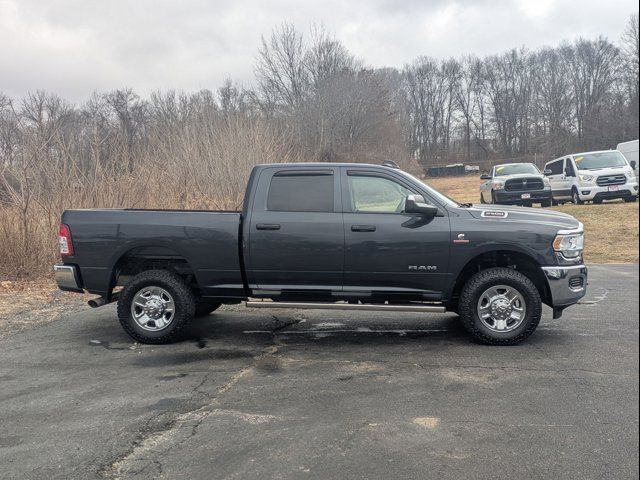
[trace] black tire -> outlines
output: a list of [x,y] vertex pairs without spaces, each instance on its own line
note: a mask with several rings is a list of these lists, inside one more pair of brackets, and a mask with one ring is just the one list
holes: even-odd
[[629,197],[625,197],[624,200],[627,203],[635,203],[637,201],[637,197],[633,196],[627,196]]
[[560,204],[556,199],[552,198],[551,202],[552,206],[558,206]]
[[486,204],[486,202],[484,198],[484,196],[481,192],[480,197],[480,203],[482,204]]
[[572,190],[572,202],[576,205],[583,205],[584,203],[580,198],[578,190],[574,187]]
[[492,189],[491,191],[491,203],[493,204],[497,204],[496,198],[495,195],[495,193]]
[[601,199],[594,199],[593,202],[594,204],[599,205],[603,204],[603,200]]
[[552,206],[552,200],[544,200],[542,201],[541,202],[541,207],[544,208],[548,208]]
[[[194,316],[196,305],[196,298],[191,288],[185,283],[181,277],[171,272],[162,270],[149,270],[136,275],[123,289],[119,298],[117,310],[120,323],[126,332],[134,339],[139,342],[149,344],[162,344],[169,343],[175,340],[182,329]],[[175,309],[173,317],[168,325],[158,331],[149,331],[142,328],[133,317],[131,310],[132,304],[136,294],[146,287],[154,286],[163,289],[172,296]]]
[[208,299],[199,299],[196,303],[195,313],[194,316],[196,317],[200,317],[208,315],[217,309],[221,306],[221,302],[215,301]]
[[[539,292],[530,279],[518,271],[508,268],[497,267],[481,271],[473,276],[464,286],[460,295],[459,308],[459,313],[463,326],[478,342],[489,345],[515,345],[527,339],[536,329],[540,321],[542,313],[542,304]],[[499,332],[489,329],[480,319],[477,306],[481,296],[488,288],[499,285],[506,285],[516,290],[523,297],[526,308],[524,318],[520,324],[512,330],[504,332]]]

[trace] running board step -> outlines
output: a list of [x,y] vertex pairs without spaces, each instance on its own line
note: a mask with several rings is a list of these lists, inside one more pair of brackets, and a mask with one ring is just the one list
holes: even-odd
[[280,308],[303,309],[347,310],[374,311],[424,312],[433,313],[446,313],[446,307],[439,305],[395,304],[361,304],[339,303],[318,303],[296,302],[288,302],[266,301],[259,300],[257,301],[247,301],[246,306],[252,308]]

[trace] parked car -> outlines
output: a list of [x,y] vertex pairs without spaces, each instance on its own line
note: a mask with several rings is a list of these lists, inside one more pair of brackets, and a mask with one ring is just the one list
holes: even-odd
[[618,144],[616,149],[624,155],[629,164],[636,163],[634,168],[636,177],[637,179],[639,175],[639,140],[635,140],[633,141],[624,142]]
[[545,167],[553,193],[554,202],[566,202],[571,201],[576,204],[581,204],[587,201],[599,204],[605,200],[616,199],[623,199],[627,202],[635,202],[638,194],[638,183],[634,170],[636,161],[628,162],[622,154],[615,150],[582,153],[564,156],[547,163]]
[[575,218],[558,212],[507,207],[483,207],[457,203],[411,175],[395,167],[358,164],[303,163],[256,166],[250,175],[242,212],[151,210],[68,210],[63,213],[58,237],[62,263],[55,266],[56,281],[62,290],[100,295],[89,303],[95,307],[117,300],[120,324],[133,339],[147,343],[163,343],[174,340],[192,317],[209,313],[223,304],[247,301],[247,306],[262,308],[310,308],[420,312],[457,312],[469,333],[481,342],[502,345],[519,343],[534,332],[542,316],[542,302],[552,307],[555,318],[586,294],[587,270],[583,263],[583,226]]
[[533,163],[513,163],[494,166],[489,174],[483,174],[480,178],[486,181],[480,186],[480,195],[481,203],[503,204],[512,205],[530,206],[534,203],[539,203],[543,207],[551,207],[552,199],[552,194],[549,182]]

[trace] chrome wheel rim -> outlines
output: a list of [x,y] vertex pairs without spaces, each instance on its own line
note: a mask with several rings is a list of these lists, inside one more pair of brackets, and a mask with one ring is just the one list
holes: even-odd
[[159,331],[168,327],[174,319],[175,313],[175,305],[172,295],[166,290],[156,286],[149,286],[141,289],[135,294],[131,307],[131,313],[134,320],[141,329],[148,331]]
[[477,313],[483,325],[492,331],[502,333],[509,332],[519,327],[525,319],[526,313],[526,304],[523,295],[512,287],[504,285],[497,285],[489,288],[480,296],[477,306]]

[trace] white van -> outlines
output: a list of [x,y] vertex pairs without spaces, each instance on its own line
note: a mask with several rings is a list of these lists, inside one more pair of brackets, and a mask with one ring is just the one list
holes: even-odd
[[633,140],[635,141],[624,142],[617,145],[617,150],[621,152],[625,157],[629,163],[635,162],[634,170],[637,178],[639,174],[639,167],[638,163],[639,157],[639,140]]
[[628,162],[618,150],[608,150],[567,155],[549,162],[545,165],[545,174],[549,179],[555,203],[567,201],[572,201],[577,204],[581,204],[588,200],[598,204],[605,200],[622,198],[627,202],[635,202],[638,194],[638,183],[634,170],[636,162]]

